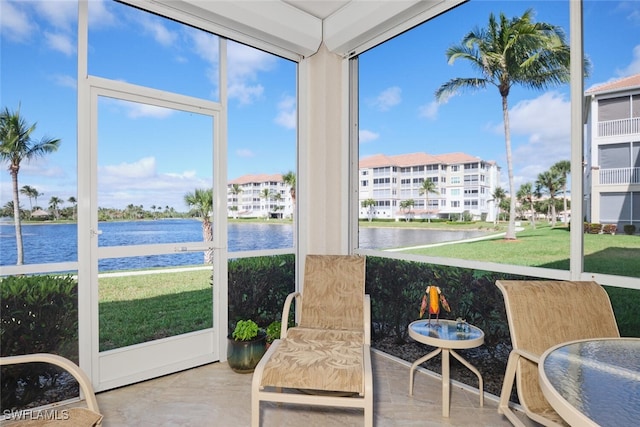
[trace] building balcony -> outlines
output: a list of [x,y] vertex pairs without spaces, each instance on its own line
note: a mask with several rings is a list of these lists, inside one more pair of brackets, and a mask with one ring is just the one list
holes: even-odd
[[636,134],[640,134],[640,117],[635,117],[633,118],[616,120],[604,121],[598,122],[598,137],[605,137],[627,135]]
[[601,169],[599,170],[597,183],[601,185],[621,185],[640,184],[640,167],[635,167],[633,168],[615,168]]

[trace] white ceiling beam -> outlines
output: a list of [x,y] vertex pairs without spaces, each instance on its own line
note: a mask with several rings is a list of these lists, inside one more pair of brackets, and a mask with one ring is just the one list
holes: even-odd
[[140,8],[163,15],[216,34],[295,60],[311,55],[317,51],[322,41],[322,20],[311,15],[282,1],[246,0],[218,0],[214,1],[200,0],[119,0]]
[[323,41],[330,51],[345,56],[353,56],[361,53],[424,22],[469,0],[407,0],[385,1],[355,1],[350,2],[338,11],[324,20],[323,33]]

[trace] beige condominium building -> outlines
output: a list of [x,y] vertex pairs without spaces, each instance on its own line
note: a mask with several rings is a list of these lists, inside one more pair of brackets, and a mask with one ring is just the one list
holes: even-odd
[[617,225],[619,233],[626,224],[635,224],[636,230],[640,229],[640,74],[628,77],[594,87],[585,92],[586,113],[585,146],[585,178],[584,182],[585,200],[585,215],[588,222]]
[[[497,213],[492,194],[499,185],[499,168],[494,161],[486,161],[466,153],[454,153],[435,155],[424,153],[392,155],[379,154],[360,159],[359,165],[359,197],[360,203],[359,218],[392,219],[398,220],[405,219],[444,218],[459,217],[465,213],[475,220],[492,221]],[[433,182],[433,193],[422,190],[425,179]],[[407,200],[412,202],[407,207]]]
[[281,174],[248,174],[229,181],[227,189],[228,208],[228,216],[234,218],[291,218],[293,210],[293,201],[289,185],[284,182]]

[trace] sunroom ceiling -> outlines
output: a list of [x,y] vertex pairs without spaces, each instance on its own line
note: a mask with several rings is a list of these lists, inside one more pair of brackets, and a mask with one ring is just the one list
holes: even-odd
[[454,7],[468,0],[255,0],[120,0],[202,28],[229,38],[287,56],[307,57],[316,52],[323,42],[330,51],[343,56],[349,56],[360,53],[390,38]]

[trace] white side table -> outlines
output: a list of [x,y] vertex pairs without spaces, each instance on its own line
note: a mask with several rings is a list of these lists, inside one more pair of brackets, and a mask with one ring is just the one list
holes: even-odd
[[479,371],[453,349],[468,349],[478,347],[484,343],[484,331],[467,323],[467,331],[462,332],[457,330],[457,321],[440,319],[413,321],[408,328],[409,336],[418,342],[438,348],[432,352],[417,360],[412,365],[410,371],[409,396],[413,396],[413,388],[414,372],[416,367],[442,352],[442,389],[443,417],[449,417],[450,411],[450,376],[449,353],[453,356],[476,375],[479,381],[480,406],[483,407],[483,380]]

